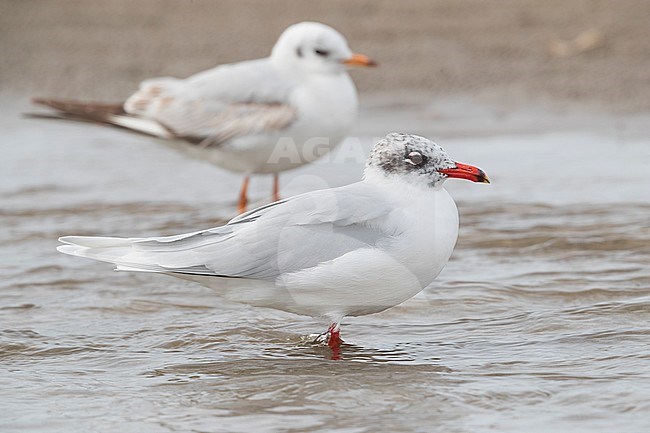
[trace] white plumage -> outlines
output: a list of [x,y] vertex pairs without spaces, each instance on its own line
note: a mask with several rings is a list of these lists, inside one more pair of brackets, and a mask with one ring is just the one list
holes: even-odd
[[[160,138],[167,144],[192,156],[232,171],[250,174],[275,174],[313,161],[337,146],[350,131],[356,119],[358,106],[356,89],[346,69],[350,66],[373,66],[373,62],[365,56],[352,53],[344,37],[331,27],[316,22],[303,22],[291,26],[282,33],[269,57],[219,66],[183,79],[167,77],[150,79],[141,83],[139,88],[121,107],[41,99],[34,101],[58,109],[61,118],[99,121]],[[240,200],[240,211],[245,208],[248,181],[244,181]],[[278,197],[276,175],[273,196]],[[316,143],[319,151],[313,151]]]
[[336,325],[343,316],[376,313],[409,299],[433,281],[450,257],[458,235],[458,216],[455,203],[442,185],[446,177],[464,177],[475,181],[488,182],[483,172],[473,167],[474,178],[459,175],[460,167],[472,167],[453,162],[439,146],[421,137],[398,134],[391,134],[375,146],[366,166],[364,180],[347,186],[311,192],[253,210],[237,217],[221,227],[175,236],[144,238],[63,237],[59,252],[114,263],[118,269],[162,273],[198,282],[209,287],[230,300],[307,315],[328,317]]
[[[304,22],[292,26],[285,30],[274,47],[270,57],[219,66],[184,79],[168,78],[157,78],[144,81],[137,92],[127,99],[123,108],[130,115],[162,125],[176,136],[189,138],[200,145],[187,144],[180,147],[189,153],[229,170],[247,173],[277,173],[314,160],[318,155],[305,150],[305,145],[313,138],[326,138],[327,145],[322,147],[323,152],[334,148],[352,128],[357,114],[358,101],[355,87],[346,69],[346,65],[354,56],[343,36],[331,27],[319,23]],[[278,140],[288,138],[297,151],[291,158],[272,158]],[[324,57],[314,53],[328,53]],[[117,123],[121,116],[114,116]]]

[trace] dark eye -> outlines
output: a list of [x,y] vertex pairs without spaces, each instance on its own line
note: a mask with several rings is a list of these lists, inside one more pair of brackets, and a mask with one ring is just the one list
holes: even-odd
[[415,166],[420,166],[424,162],[424,158],[422,154],[414,151],[409,153],[407,159],[406,157],[405,161]]
[[314,52],[319,56],[325,57],[329,55],[330,53],[329,51],[322,49],[315,49]]

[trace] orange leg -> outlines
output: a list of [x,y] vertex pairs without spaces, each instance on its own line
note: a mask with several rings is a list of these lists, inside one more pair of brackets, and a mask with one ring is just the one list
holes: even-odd
[[238,206],[238,210],[239,214],[244,213],[246,210],[248,202],[247,196],[247,192],[250,178],[248,177],[250,176],[245,176],[241,187],[239,198]]
[[273,202],[278,201],[280,200],[279,189],[279,176],[277,173],[273,175],[273,183],[272,200]]

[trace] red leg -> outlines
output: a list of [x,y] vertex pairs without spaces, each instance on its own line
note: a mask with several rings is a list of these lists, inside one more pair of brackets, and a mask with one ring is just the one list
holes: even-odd
[[280,200],[279,189],[279,176],[277,173],[273,175],[273,185],[272,198],[273,202],[278,201]]
[[238,210],[239,214],[243,213],[247,210],[246,209],[248,202],[247,195],[247,191],[249,183],[249,176],[245,176],[241,187],[239,198],[238,206]]
[[339,323],[334,323],[329,326],[328,332],[329,336],[327,344],[332,351],[332,360],[336,360],[340,359],[341,353],[341,345],[343,341],[340,337],[340,327]]

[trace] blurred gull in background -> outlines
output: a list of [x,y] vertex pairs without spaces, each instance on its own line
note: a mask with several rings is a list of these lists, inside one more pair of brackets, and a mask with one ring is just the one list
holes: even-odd
[[279,200],[278,173],[313,161],[331,150],[347,135],[356,120],[358,105],[356,89],[346,70],[347,66],[375,66],[374,62],[364,55],[353,53],[342,35],[329,26],[314,22],[303,22],[291,26],[283,32],[273,49],[270,57],[219,66],[183,79],[167,77],[150,79],[142,82],[139,89],[122,104],[98,104],[37,98],[33,101],[58,110],[54,115],[37,116],[101,122],[156,137],[193,156],[232,171],[241,172],[245,175],[239,197],[238,210],[244,212],[248,203],[247,192],[250,174],[274,174],[273,201]]

